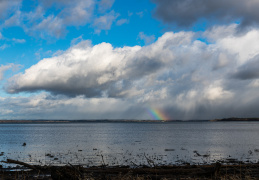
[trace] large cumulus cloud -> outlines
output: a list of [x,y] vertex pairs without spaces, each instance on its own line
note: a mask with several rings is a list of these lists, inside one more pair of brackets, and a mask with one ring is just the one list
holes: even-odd
[[108,43],[103,43],[93,46],[90,41],[83,41],[69,49],[61,55],[42,60],[38,63],[25,71],[25,73],[17,75],[10,80],[6,88],[9,93],[15,93],[25,91],[46,90],[57,94],[76,95],[84,95],[88,97],[99,97],[103,95],[110,97],[120,96],[133,87],[137,90],[141,88],[142,85],[138,85],[138,81],[151,77],[171,64],[175,60],[173,49],[178,49],[178,46],[191,43],[193,34],[194,33],[167,33],[163,36],[155,43],[149,46],[144,47],[136,46],[132,47],[114,48]]
[[[83,106],[91,107],[98,100],[111,107],[107,112],[103,113],[103,117],[112,117],[114,110],[121,109],[119,117],[148,118],[145,108],[155,107],[162,110],[173,119],[201,119],[220,118],[232,116],[238,116],[245,117],[258,116],[259,94],[259,77],[257,71],[259,49],[257,45],[259,34],[259,30],[253,29],[243,34],[235,34],[238,29],[236,25],[229,25],[210,29],[203,33],[203,37],[210,38],[213,43],[209,44],[198,40],[199,34],[184,31],[176,33],[167,32],[151,45],[115,48],[110,43],[104,43],[92,45],[90,41],[82,41],[59,55],[42,60],[28,69],[23,74],[18,74],[10,79],[5,86],[6,91],[13,93],[39,91],[49,91],[53,97],[69,97],[86,102]],[[60,98],[60,106],[70,107],[65,99]],[[43,97],[42,102],[55,102]],[[109,105],[109,101],[117,103]],[[84,117],[82,112],[77,112]],[[91,98],[96,100],[90,102]]]
[[240,21],[242,26],[254,25],[259,23],[259,14],[258,10],[259,6],[259,1],[255,0],[197,0],[153,0],[157,5],[155,12],[155,16],[167,23],[173,23],[179,26],[184,27],[188,27],[192,25],[200,20],[206,20],[213,21],[219,23],[227,23],[235,21]]

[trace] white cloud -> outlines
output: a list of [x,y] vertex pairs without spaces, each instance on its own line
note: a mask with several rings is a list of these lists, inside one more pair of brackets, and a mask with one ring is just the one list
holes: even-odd
[[9,47],[9,45],[8,44],[4,44],[0,46],[0,50],[3,50]]
[[0,67],[0,80],[4,79],[3,78],[3,75],[5,71],[11,68],[11,65],[4,65],[6,66],[2,65]]
[[[103,99],[97,98],[87,99],[81,96],[70,98],[53,96],[46,93],[42,93],[37,95],[33,95],[29,97],[22,97],[20,96],[16,97],[4,98],[0,98],[0,104],[4,107],[0,111],[1,118],[10,119],[42,119],[46,118],[53,119],[103,119],[105,113],[105,118],[110,118],[114,119],[119,118],[123,118],[123,112],[127,111],[133,104],[125,103],[122,99],[102,98]],[[133,114],[130,118],[135,118]]]
[[206,39],[207,37],[207,40],[214,42],[217,40],[221,39],[222,38],[234,36],[237,32],[236,33],[237,29],[237,26],[239,25],[235,24],[231,24],[231,25],[218,26],[214,26],[206,30],[203,34]]
[[259,79],[252,81],[250,84],[251,87],[254,88],[259,88]]
[[20,65],[10,64],[7,65],[1,65],[0,68],[0,80],[3,80],[5,71],[10,70],[8,69],[13,69],[14,72],[15,70],[19,69]]
[[144,13],[142,10],[141,12],[137,12],[136,15],[138,15],[141,19],[143,17]]
[[78,0],[80,1],[76,1],[76,3],[71,3],[74,5],[72,6],[68,6],[60,12],[59,16],[63,19],[65,25],[73,25],[77,26],[84,25],[89,22],[92,15],[94,9],[95,1],[93,0]]
[[232,93],[229,91],[223,89],[222,86],[218,85],[215,85],[214,84],[210,85],[206,90],[205,88],[205,92],[204,95],[206,99],[214,101],[215,100],[222,99],[226,100],[231,98],[232,97]]
[[99,0],[99,5],[98,10],[102,13],[103,13],[111,8],[115,0],[101,0],[100,2]]
[[120,26],[124,24],[129,22],[128,19],[119,19],[116,23],[117,26]]
[[65,30],[63,26],[63,19],[60,18],[52,15],[51,15],[44,19],[38,24],[31,29],[33,29],[32,32],[36,33],[40,32],[40,34],[41,38],[45,38],[49,35],[56,36],[54,37],[59,37],[65,34]]
[[82,41],[83,41],[82,35],[76,38],[72,39],[70,45],[73,46],[81,42]]
[[258,55],[259,49],[259,44],[257,43],[256,43],[255,39],[259,39],[259,31],[255,29],[253,29],[242,35],[238,36],[228,36],[222,39],[217,40],[217,44],[229,52],[237,55],[238,63],[242,64],[249,60],[257,55]]
[[22,19],[22,14],[20,10],[18,10],[14,12],[14,15],[13,15],[9,18],[4,21],[4,27],[17,26],[22,26],[22,21],[21,23]]
[[12,38],[12,41],[16,43],[25,43],[27,41],[24,39],[20,39]]
[[7,0],[1,0],[0,3],[0,19],[4,19],[14,12],[18,9],[19,9],[19,8],[21,1],[22,0],[11,0],[13,1]]
[[146,45],[154,42],[155,40],[155,36],[153,35],[149,36],[145,34],[142,32],[140,32],[138,36],[138,39],[139,37],[142,41],[143,39]]
[[0,50],[3,50],[13,45],[18,43],[21,44],[26,42],[26,40],[24,39],[19,39],[13,38],[11,39],[3,37],[3,36],[0,32],[0,39],[3,43],[4,44],[0,45]]
[[119,15],[120,14],[113,12],[115,11],[112,11],[108,13],[95,19],[93,25],[94,28],[95,26],[95,31],[98,35],[102,30],[110,30],[111,27],[113,23],[117,18]]

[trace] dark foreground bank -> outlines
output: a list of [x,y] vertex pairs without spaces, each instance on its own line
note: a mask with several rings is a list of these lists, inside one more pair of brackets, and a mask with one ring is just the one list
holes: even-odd
[[102,166],[86,167],[69,164],[65,166],[44,166],[32,165],[28,164],[18,161],[8,159],[3,163],[8,163],[17,164],[18,166],[12,169],[0,168],[0,179],[7,179],[11,180],[24,179],[32,180],[36,179],[47,180],[95,180],[95,179],[100,180],[104,179],[111,180],[126,180],[130,179],[137,180],[156,179],[157,180],[161,179],[165,180],[174,179],[250,179],[259,179],[259,163],[252,164],[252,163],[247,164],[240,162],[232,164],[226,164],[223,162],[218,162],[214,164],[206,165],[191,165],[187,164],[183,165],[167,165],[157,166],[150,164],[150,166],[138,166],[136,165],[131,167],[127,166],[113,166],[115,167]]

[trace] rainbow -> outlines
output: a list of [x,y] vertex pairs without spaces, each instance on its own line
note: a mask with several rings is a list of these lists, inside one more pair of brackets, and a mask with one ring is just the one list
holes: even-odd
[[150,108],[148,110],[147,108],[149,115],[153,118],[151,119],[157,120],[159,120],[166,121],[171,119],[162,111],[158,109],[154,108]]

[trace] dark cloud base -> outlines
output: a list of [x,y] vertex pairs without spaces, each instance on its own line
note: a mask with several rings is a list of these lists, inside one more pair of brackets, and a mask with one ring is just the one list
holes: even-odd
[[246,1],[240,0],[194,0],[152,0],[157,6],[154,12],[154,16],[161,20],[165,23],[171,24],[175,24],[181,27],[191,27],[200,20],[206,20],[207,24],[221,24],[232,23],[238,21],[240,22],[240,27],[244,28],[248,26],[259,25],[259,14],[258,10],[259,6],[259,1],[247,0]]

